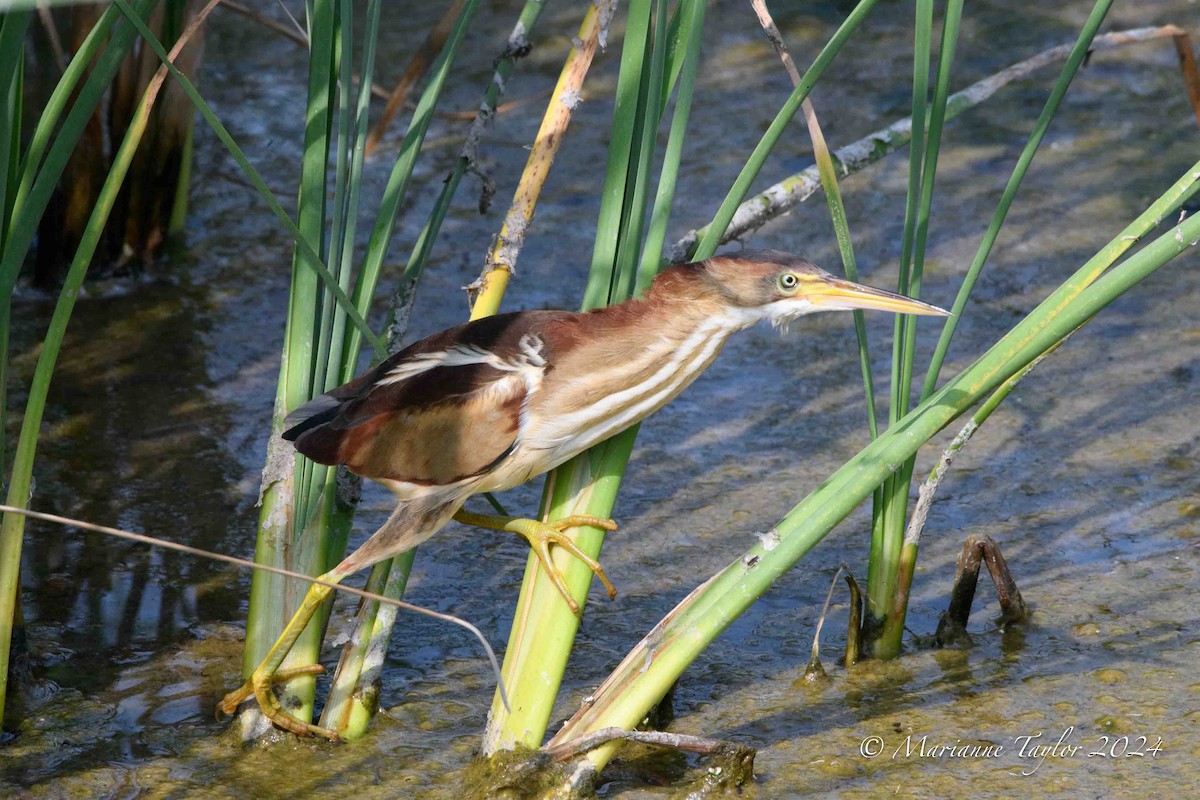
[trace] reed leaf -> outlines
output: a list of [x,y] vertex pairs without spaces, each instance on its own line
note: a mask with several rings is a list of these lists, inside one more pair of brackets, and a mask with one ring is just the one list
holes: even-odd
[[[685,43],[686,53],[682,58],[669,59],[671,66],[667,77],[669,82],[672,75],[679,75],[679,92],[675,104],[652,211],[638,271],[637,293],[641,294],[647,289],[660,269],[671,208],[673,202],[690,112],[699,60],[706,6],[703,2],[680,3],[673,20],[672,55],[678,56],[678,42]],[[663,91],[664,103],[670,92],[670,83]]]
[[[885,486],[883,507],[874,509],[874,518],[884,520],[882,533],[877,526],[873,537],[868,579],[868,604],[867,645],[876,657],[891,658],[900,652],[906,605],[897,605],[896,596],[908,597],[914,570],[902,552],[914,462],[909,459]],[[1090,50],[1091,45],[1112,4],[1111,0],[1098,0],[1082,29],[1020,155],[953,305],[932,358],[921,393],[922,400],[931,395],[951,340],[979,274],[989,255],[1021,183],[1071,83]],[[902,387],[899,395],[893,395],[893,402],[907,398],[912,369],[912,348],[910,343],[901,373]],[[939,93],[947,93],[948,75],[939,65],[939,86],[935,90],[934,114],[945,107],[945,102],[938,103]],[[921,206],[926,219],[929,193],[922,190]],[[921,232],[918,241],[918,259],[924,252],[924,236]],[[908,558],[915,558],[916,550],[910,547]]]

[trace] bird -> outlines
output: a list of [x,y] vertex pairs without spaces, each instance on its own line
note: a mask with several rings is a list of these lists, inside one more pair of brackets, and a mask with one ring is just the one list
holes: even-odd
[[[826,310],[875,309],[907,314],[945,316],[945,310],[901,295],[837,278],[797,255],[771,250],[747,250],[663,269],[642,297],[590,311],[531,310],[493,315],[450,328],[406,347],[357,378],[306,403],[287,416],[283,435],[301,455],[323,465],[340,465],[391,490],[398,502],[385,524],[320,580],[330,584],[423,543],[453,519],[477,526],[510,531],[525,537],[572,612],[579,609],[550,557],[550,546],[563,547],[591,569],[613,598],[616,590],[599,563],[575,545],[566,532],[571,526],[592,525],[615,531],[612,520],[580,516],[554,522],[466,513],[461,508],[471,495],[508,490],[548,471],[649,416],[681,393],[714,361],[730,335],[764,320],[781,327],[803,316]],[[337,739],[337,732],[302,721],[282,709],[271,687],[298,675],[321,672],[319,665],[281,669],[283,659],[332,588],[314,582],[292,620],[247,682],[224,698],[217,708],[230,715],[253,694],[266,717],[285,730]]]

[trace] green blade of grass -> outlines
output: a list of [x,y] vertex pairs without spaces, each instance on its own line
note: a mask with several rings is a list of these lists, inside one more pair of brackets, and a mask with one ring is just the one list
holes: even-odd
[[[902,260],[900,293],[918,298],[922,281],[928,230],[942,135],[944,128],[950,79],[962,10],[962,0],[949,0],[945,13],[935,84],[919,178],[919,189],[909,249]],[[878,619],[885,621],[895,592],[909,496],[911,477],[902,470],[888,481],[877,496],[883,500],[883,509],[873,511],[873,529],[882,524],[882,547],[871,552],[868,585],[868,634],[865,641],[876,657],[891,658],[899,653],[890,646],[894,643],[876,637]],[[917,320],[906,315],[898,315],[897,339],[893,344],[893,377],[891,418],[901,418],[909,409]]]
[[[933,0],[917,0],[914,25],[913,84],[910,118],[912,130],[909,147],[909,169],[901,243],[897,291],[904,294],[908,286],[925,143],[926,109],[928,98],[928,77],[930,68],[933,19]],[[886,557],[890,543],[888,533],[889,509],[894,508],[896,493],[908,490],[898,486],[893,476],[889,476],[875,496],[872,513],[867,583],[867,604],[864,637],[869,645],[876,637],[880,626],[876,623],[884,614],[888,576]],[[899,420],[902,352],[906,322],[905,315],[898,315],[893,322],[893,340],[890,390],[889,425]]]
[[[319,305],[321,287],[313,265],[327,260],[328,247],[325,238],[326,212],[326,178],[335,101],[334,64],[337,0],[311,0],[308,4],[309,61],[306,111],[296,211],[296,224],[302,239],[316,244],[317,251],[310,256],[300,247],[294,247],[291,280],[280,380],[282,411],[288,413],[314,396],[314,377],[321,319]],[[316,500],[312,496],[316,486],[322,483],[327,468],[297,456],[295,521],[292,533],[292,546],[302,538]],[[309,569],[325,570],[319,565],[293,562],[292,568],[302,571]],[[337,276],[330,273],[333,285],[338,283]],[[310,560],[301,554],[301,562]]]
[[614,104],[613,120],[594,249],[582,306],[586,310],[611,304],[620,269],[616,266],[621,255],[622,225],[628,218],[628,207],[624,201],[632,183],[636,181],[637,157],[641,151],[639,144],[640,125],[645,115],[645,88],[649,73],[643,66],[652,49],[651,16],[652,0],[632,0],[629,5]]
[[[922,177],[922,166],[926,149],[925,134],[927,120],[928,76],[931,65],[931,49],[933,18],[933,0],[917,0],[914,34],[913,81],[911,117],[912,129],[909,150],[909,172],[902,235],[897,291],[903,294],[908,291]],[[902,416],[899,392],[902,382],[900,374],[905,336],[906,315],[897,315],[894,321],[893,350],[891,373],[891,399],[889,411],[889,423],[893,423]]]
[[[0,191],[0,253],[7,242],[12,217],[13,189],[17,182],[19,161],[24,60],[24,36],[32,16],[31,12],[11,12],[0,17],[0,74],[9,76],[0,87]],[[7,688],[8,667],[12,636],[18,628],[20,612],[20,569],[7,570],[1,565],[20,562],[21,536],[0,533],[0,640],[0,716],[3,720]],[[7,387],[7,372],[11,294],[0,295],[0,472],[6,475]],[[0,483],[0,492],[8,488],[6,480]]]
[[632,296],[635,289],[640,254],[642,250],[653,156],[657,141],[657,132],[663,111],[662,92],[667,54],[667,0],[656,0],[654,7],[654,34],[649,68],[642,71],[643,81],[642,96],[639,101],[637,123],[640,128],[636,156],[628,178],[626,207],[620,233],[619,253],[608,300],[609,304],[622,302]]
[[[949,0],[944,17],[942,43],[939,50],[938,67],[929,119],[923,164],[920,175],[920,193],[916,218],[911,270],[905,292],[909,297],[919,297],[923,273],[933,194],[943,131],[945,123],[951,73],[964,0]],[[900,417],[907,413],[911,388],[916,331],[918,319],[909,315],[897,315],[905,318],[898,398]]]
[[17,183],[17,173],[20,160],[20,120],[22,77],[24,58],[24,37],[32,16],[32,12],[14,12],[0,15],[0,75],[8,76],[0,87],[0,191],[0,253],[6,240],[13,203],[13,188]]
[[[20,159],[21,119],[24,61],[24,36],[32,16],[31,12],[13,12],[0,17],[0,73],[11,76],[0,88],[0,185],[0,253],[2,253],[9,233]],[[0,471],[6,464],[6,447],[7,377],[9,324],[11,309],[11,295],[7,293],[0,296]]]
[[662,261],[668,222],[673,201],[692,102],[696,73],[698,68],[706,6],[703,2],[680,3],[675,18],[681,20],[672,41],[685,41],[686,53],[682,59],[674,59],[680,71],[679,92],[675,105],[652,212],[639,267],[636,293],[641,294],[646,290],[658,272]]

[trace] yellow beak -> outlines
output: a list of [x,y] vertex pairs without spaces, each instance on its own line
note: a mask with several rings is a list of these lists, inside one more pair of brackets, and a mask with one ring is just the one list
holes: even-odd
[[815,306],[831,309],[867,309],[888,311],[906,314],[932,316],[949,316],[949,312],[935,306],[888,291],[866,286],[831,276],[821,276],[813,280],[811,285],[804,287],[800,295]]

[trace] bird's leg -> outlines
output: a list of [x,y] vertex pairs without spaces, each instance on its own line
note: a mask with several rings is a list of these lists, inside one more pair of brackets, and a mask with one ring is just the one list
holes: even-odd
[[456,521],[473,526],[516,533],[528,541],[548,576],[573,612],[579,614],[579,606],[571,594],[560,571],[553,563],[550,552],[550,544],[562,547],[586,565],[603,584],[611,599],[616,597],[616,590],[599,563],[580,548],[566,533],[567,529],[579,526],[591,526],[614,532],[618,526],[613,520],[589,515],[575,515],[549,522],[496,515],[478,514],[460,510],[453,516]]
[[[226,695],[217,707],[218,713],[232,714],[243,701],[253,694],[257,700],[263,714],[275,725],[299,735],[317,734],[335,740],[339,737],[335,731],[305,722],[284,711],[272,689],[272,685],[303,675],[316,674],[324,669],[318,664],[285,669],[280,668],[287,655],[311,619],[334,587],[314,582],[308,590],[299,608],[247,682],[236,690]],[[332,570],[317,579],[329,583],[338,583],[345,575]]]

